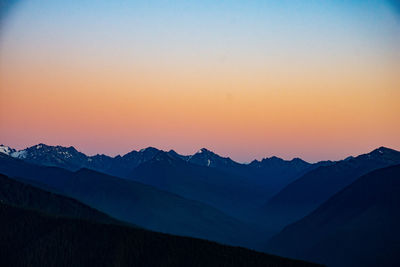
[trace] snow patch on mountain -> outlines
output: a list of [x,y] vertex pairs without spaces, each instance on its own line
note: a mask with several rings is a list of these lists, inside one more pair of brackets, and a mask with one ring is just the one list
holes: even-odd
[[18,151],[14,149],[4,145],[0,145],[0,153],[2,153],[15,158],[25,158],[26,154],[26,152],[27,151],[23,150]]
[[14,152],[15,152],[15,149],[13,149],[9,147],[4,145],[0,145],[0,153],[5,153],[3,154],[9,155]]
[[27,154],[27,151],[23,150],[19,150],[21,151],[16,151],[10,154],[10,156],[14,157],[15,158],[23,159],[26,158]]

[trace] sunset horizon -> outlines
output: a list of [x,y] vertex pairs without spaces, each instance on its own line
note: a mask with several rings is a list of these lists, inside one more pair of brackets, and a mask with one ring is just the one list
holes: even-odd
[[149,146],[138,148],[132,148],[128,147],[127,150],[121,153],[114,154],[110,154],[103,151],[93,153],[89,153],[72,144],[60,144],[58,143],[52,144],[41,142],[30,145],[18,147],[10,146],[6,144],[0,143],[0,148],[5,148],[14,149],[18,152],[23,151],[29,148],[33,148],[44,145],[50,147],[73,148],[77,151],[84,154],[89,157],[97,156],[102,155],[107,156],[113,158],[126,155],[132,152],[140,152],[150,148],[151,149],[153,148],[163,152],[168,152],[173,151],[183,156],[191,156],[202,152],[200,151],[206,150],[224,158],[229,158],[234,161],[241,164],[248,164],[254,161],[260,161],[264,159],[278,158],[287,161],[291,161],[296,159],[300,159],[306,162],[311,163],[316,163],[326,161],[330,161],[334,162],[357,156],[358,155],[364,155],[383,148],[393,150],[398,150],[387,146],[377,146],[363,151],[357,152],[352,152],[351,154],[347,154],[337,158],[325,158],[314,160],[308,160],[305,158],[298,155],[297,156],[289,157],[280,156],[279,154],[270,154],[266,151],[265,156],[256,157],[246,160],[242,161],[235,158],[228,154],[224,154],[205,146],[200,147],[197,149],[190,152],[184,153],[177,150],[173,148],[162,148],[153,146]]
[[359,267],[400,266],[400,0],[104,0],[0,0],[0,266],[69,266],[251,267]]
[[19,149],[42,142],[54,145],[72,145],[89,154],[104,153],[115,155],[150,146],[178,151],[188,155],[202,146],[242,162],[274,155],[288,159],[299,156],[308,161],[335,160],[382,146],[400,149],[400,125],[398,121],[400,113],[400,13],[395,1],[304,2],[296,1],[278,3],[257,1],[251,3],[205,2],[156,1],[147,2],[99,1],[93,6],[91,2],[16,1],[2,14],[0,44],[0,142]]

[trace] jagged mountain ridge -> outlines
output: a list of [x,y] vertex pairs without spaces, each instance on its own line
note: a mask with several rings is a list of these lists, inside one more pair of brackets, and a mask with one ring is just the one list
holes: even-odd
[[219,169],[194,164],[176,157],[167,152],[160,151],[156,156],[150,160],[139,165],[128,177],[133,180],[148,184],[162,190],[170,192],[214,206],[228,214],[243,220],[248,220],[249,216],[255,207],[263,203],[265,196],[264,190],[244,177],[223,171]]
[[[39,144],[20,151],[15,151],[18,155],[7,153],[28,162],[40,165],[60,167],[72,171],[76,171],[82,168],[91,169],[111,175],[140,182],[195,200],[210,204],[236,218],[258,224],[258,215],[255,211],[259,208],[272,196],[286,185],[306,172],[320,165],[321,163],[311,164],[299,159],[294,159],[289,161],[274,157],[252,162],[248,164],[237,163],[228,157],[222,157],[204,147],[192,155],[181,155],[172,150],[166,152],[153,147],[149,147],[138,151],[134,150],[122,156],[111,157],[106,155],[88,156],[78,151],[73,147],[51,146]],[[166,164],[148,164],[152,159],[161,153],[168,155],[171,160],[166,157],[162,158]],[[168,179],[168,183],[160,184],[161,177]],[[175,162],[175,166],[167,166],[173,162]],[[6,151],[11,151],[11,149],[2,149]]]
[[353,182],[361,176],[371,171],[400,163],[400,152],[389,148],[381,147],[368,153],[346,159],[327,166],[322,166],[308,172],[293,182],[289,184],[267,202],[263,209],[267,223],[273,228],[278,230],[288,224],[300,219],[312,211],[329,198],[339,191]]
[[[63,167],[72,170],[76,170],[85,167],[97,167],[97,165],[103,165],[112,160],[131,164],[133,168],[144,162],[149,160],[162,150],[152,147],[145,148],[138,151],[134,150],[120,157],[120,155],[113,157],[102,154],[98,154],[93,156],[88,156],[83,153],[78,151],[72,146],[68,147],[60,146],[52,146],[41,143],[18,151],[10,147],[4,145],[0,145],[0,152],[16,158],[23,159],[44,165],[53,166],[64,165],[58,167]],[[223,157],[203,147],[193,155],[183,155],[179,154],[173,150],[166,152],[174,157],[179,158],[188,162],[199,165],[223,169],[228,167],[251,166],[258,168],[264,165],[274,165],[270,162],[291,163],[301,162],[305,166],[313,165],[298,158],[290,160],[284,160],[277,157],[265,158],[260,161],[255,160],[248,164],[244,163],[239,163],[228,157]]]
[[10,177],[22,178],[24,182],[32,184],[45,190],[53,189],[60,194],[77,199],[85,204],[108,214],[119,220],[131,223],[151,230],[174,234],[208,239],[228,244],[240,245],[252,247],[258,245],[253,242],[259,234],[250,229],[248,225],[234,218],[207,204],[189,199],[137,182],[112,176],[85,168],[72,172],[61,168],[36,165],[0,153],[0,172]]
[[[78,151],[74,147],[52,146],[46,145],[42,143],[19,151],[5,146],[0,146],[0,152],[23,160],[29,162],[41,165],[59,167],[74,171],[83,168],[91,169],[120,177],[128,177],[137,166],[153,158],[158,152],[163,151],[153,147],[149,147],[138,151],[134,150],[122,156],[111,157],[103,154],[88,156]],[[207,149],[203,148],[193,155],[181,155],[173,150],[166,152],[173,157],[193,164],[221,170],[235,175],[242,176],[257,185],[263,187],[267,198],[277,192],[285,185],[294,180],[304,173],[321,165],[331,164],[328,162],[323,162],[312,164],[299,159],[285,160],[275,157],[265,158],[260,161],[255,160],[248,164],[240,163],[234,161],[228,157],[222,157]]]

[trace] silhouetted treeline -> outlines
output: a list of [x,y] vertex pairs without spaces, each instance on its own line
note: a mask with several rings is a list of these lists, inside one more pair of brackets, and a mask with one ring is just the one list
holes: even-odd
[[77,219],[50,216],[46,214],[0,203],[0,266],[7,266],[157,266],[312,266],[312,264],[251,251],[243,248],[225,246],[212,242],[190,238],[173,236],[120,225],[103,224]]

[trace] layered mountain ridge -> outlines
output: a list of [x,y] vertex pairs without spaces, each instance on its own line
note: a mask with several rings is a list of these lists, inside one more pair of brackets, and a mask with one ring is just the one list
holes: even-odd
[[[363,266],[373,262],[368,256],[378,251],[376,264],[398,262],[396,241],[387,237],[393,234],[398,235],[396,228],[399,222],[396,212],[399,174],[398,166],[388,171],[382,168],[400,164],[400,152],[392,149],[381,147],[362,155],[349,157],[336,162],[324,161],[312,164],[296,158],[289,161],[274,157],[255,160],[247,164],[238,163],[227,157],[222,157],[211,151],[203,148],[193,155],[181,155],[172,150],[164,151],[151,147],[114,157],[103,155],[88,156],[71,147],[53,146],[41,144],[20,151],[0,145],[0,173],[28,184],[72,198],[122,221],[160,232],[208,239],[213,241],[276,253],[286,256],[315,261],[335,266]],[[24,202],[29,199],[30,194],[21,194],[21,200],[8,194],[8,188],[22,188],[8,183],[3,183],[0,196]],[[356,191],[345,189],[363,181]],[[346,190],[346,200],[336,194],[343,195],[341,190]],[[353,244],[358,249],[352,250],[347,244]],[[373,242],[378,246],[361,246]],[[380,250],[383,244],[389,244],[385,250]],[[34,205],[44,205],[46,201],[40,201]],[[37,199],[47,199],[45,194]],[[275,237],[266,245],[271,236]],[[339,199],[338,204],[331,199]]]
[[[159,152],[163,150],[152,147],[145,148],[138,151],[134,150],[124,155],[118,155],[113,157],[102,154],[98,154],[90,156],[78,151],[72,146],[67,147],[63,146],[52,146],[41,143],[21,150],[17,150],[4,145],[0,145],[0,152],[16,158],[28,160],[34,162],[40,162],[42,165],[55,166],[63,165],[66,169],[74,170],[85,167],[89,167],[98,168],[99,163],[104,163],[113,161],[123,163],[129,163],[133,168],[146,161],[152,158]],[[291,160],[285,160],[274,156],[269,158],[264,158],[260,161],[254,160],[250,163],[239,163],[228,157],[223,157],[205,148],[202,148],[192,155],[183,155],[179,154],[173,150],[166,152],[172,156],[194,164],[203,166],[221,168],[245,166],[253,166],[259,168],[265,165],[279,165],[283,163],[289,164],[291,163],[307,167],[313,165],[299,158],[295,158]]]
[[255,160],[248,164],[240,163],[234,161],[228,157],[223,157],[205,148],[201,149],[193,155],[181,155],[173,150],[166,152],[153,147],[149,147],[138,151],[134,150],[124,155],[112,157],[102,154],[92,156],[88,156],[76,150],[74,147],[52,146],[41,143],[22,150],[16,150],[3,145],[0,146],[0,152],[16,158],[22,159],[28,162],[41,165],[59,167],[73,171],[79,170],[81,168],[86,168],[125,178],[130,176],[139,165],[148,161],[160,152],[164,152],[174,158],[196,165],[217,169],[237,176],[241,176],[264,189],[266,200],[276,193],[286,184],[293,181],[302,174],[310,170],[319,166],[332,164],[332,162],[321,162],[313,164],[309,163],[297,158],[290,160],[285,160],[275,157],[265,158],[260,161]]
[[269,200],[263,208],[264,216],[268,218],[273,227],[278,229],[307,215],[336,193],[353,182],[361,176],[371,171],[393,165],[400,164],[400,152],[389,148],[381,147],[368,153],[346,159],[327,166],[322,166],[308,172],[293,182],[284,187],[281,191]]
[[[394,165],[367,173],[334,195],[312,212],[300,220],[288,226],[269,241],[267,251],[282,255],[310,260],[333,266],[397,266],[400,261],[400,242],[400,231],[398,226],[400,222],[400,165]],[[386,153],[381,149],[374,152],[381,153]]]
[[227,244],[252,246],[256,245],[251,239],[258,234],[239,220],[229,216],[216,208],[201,202],[179,196],[170,192],[160,190],[149,185],[108,175],[103,173],[84,168],[74,172],[57,167],[40,166],[0,153],[0,173],[13,178],[22,179],[23,182],[76,199],[94,208],[106,213],[119,220],[131,223],[151,230],[179,235],[190,236],[212,240]]

